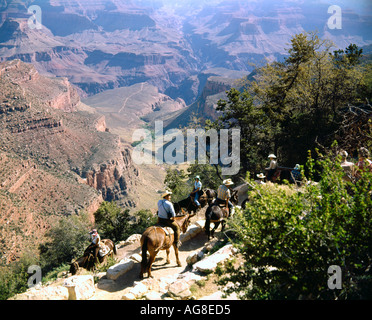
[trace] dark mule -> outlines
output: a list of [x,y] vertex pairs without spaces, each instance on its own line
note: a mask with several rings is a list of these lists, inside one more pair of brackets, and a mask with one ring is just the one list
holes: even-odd
[[[196,212],[198,208],[194,201],[194,197],[192,196],[187,197],[187,198],[175,203],[173,203],[176,214],[178,214],[183,209],[189,213],[192,214],[190,213]],[[213,190],[209,189],[205,189],[207,190],[202,190],[200,193],[199,199],[198,200],[201,206],[202,207],[203,207],[207,204],[209,204],[209,194],[212,194]]]
[[[89,271],[94,269],[96,262],[95,260],[94,262],[94,256],[91,250],[87,251],[86,249],[83,256],[71,263],[70,268],[70,272],[73,276],[74,275],[78,272],[80,267],[85,269]],[[101,240],[101,242],[106,245],[109,249],[108,253],[102,256],[98,253],[98,259],[99,263],[103,263],[105,261],[106,257],[111,256],[112,258],[114,254],[117,255],[117,250],[115,244],[109,239],[105,239]]]
[[74,275],[78,272],[80,268],[84,268],[85,269],[90,270],[93,268],[94,264],[93,260],[94,260],[93,254],[90,253],[90,254],[81,257],[72,262],[70,266],[70,272],[73,276]]
[[206,202],[209,204],[207,205],[211,205],[211,204],[217,197],[217,192],[215,190],[207,188],[208,189],[204,189],[204,193],[206,200]]
[[180,213],[182,209],[183,209],[189,213],[196,212],[197,208],[197,207],[192,198],[189,195],[189,197],[173,204],[174,208],[176,214]]
[[[205,226],[205,231],[208,237],[209,241],[212,235],[213,238],[215,230],[219,227],[220,223],[222,226],[221,232],[222,230],[223,232],[226,224],[226,221],[229,216],[228,212],[228,208],[224,208],[226,206],[217,204],[215,200],[207,209],[205,215],[206,219]],[[238,194],[237,196],[238,191],[236,190],[235,189],[232,193],[230,201],[235,205],[238,203]],[[214,227],[211,231],[210,229],[210,223],[212,222],[214,223]]]
[[[148,273],[148,277],[152,277],[151,272],[151,268],[157,254],[161,250],[166,250],[167,256],[166,264],[170,263],[169,255],[170,251],[170,247],[173,245],[175,252],[176,259],[178,266],[182,266],[178,256],[178,249],[174,241],[174,233],[167,235],[164,230],[161,226],[151,226],[146,229],[142,235],[141,240],[142,255],[141,270],[139,276],[143,279],[143,274],[147,272]],[[190,218],[196,214],[191,214],[186,213],[186,214],[175,217],[175,221],[180,227],[182,233],[185,233],[190,223]],[[151,256],[147,259],[147,250]]]

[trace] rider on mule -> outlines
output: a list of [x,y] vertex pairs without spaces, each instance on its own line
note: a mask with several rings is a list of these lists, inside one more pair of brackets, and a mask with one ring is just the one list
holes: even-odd
[[94,257],[94,261],[98,261],[98,254],[100,246],[100,242],[101,240],[99,235],[96,229],[94,229],[89,233],[91,237],[91,243],[87,248],[84,253],[84,256],[92,252]]
[[231,216],[234,212],[234,207],[230,200],[231,196],[231,186],[234,184],[231,179],[228,179],[224,180],[222,185],[220,185],[217,191],[217,195],[216,202],[218,205],[223,204],[221,205],[225,205],[225,207],[229,209],[229,216]]
[[174,233],[174,242],[176,243],[177,247],[177,248],[181,246],[181,241],[179,240],[180,236],[180,229],[177,223],[174,220],[175,215],[176,217],[175,211],[173,205],[170,201],[171,196],[172,192],[168,191],[166,191],[162,196],[163,199],[159,200],[158,203],[158,219],[160,224],[166,226],[168,226],[173,229]]
[[201,205],[198,200],[199,198],[199,192],[200,192],[202,188],[202,184],[200,180],[200,176],[198,174],[195,178],[194,188],[190,195],[190,196],[194,196],[194,202],[199,210],[201,207]]

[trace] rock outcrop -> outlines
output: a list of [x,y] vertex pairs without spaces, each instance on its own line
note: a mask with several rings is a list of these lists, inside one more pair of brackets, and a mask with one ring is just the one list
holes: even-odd
[[369,24],[371,12],[367,10],[361,10],[362,6],[350,2],[342,7],[342,33],[337,29],[330,29],[327,25],[329,4],[315,1],[295,2],[289,1],[274,5],[268,0],[251,2],[233,1],[203,1],[192,6],[187,0],[176,4],[171,1],[154,2],[146,1],[92,1],[73,0],[69,1],[45,0],[42,7],[42,29],[33,29],[28,26],[29,15],[27,9],[29,2],[20,0],[15,3],[10,1],[5,5],[0,4],[0,61],[17,59],[35,64],[40,72],[65,77],[80,88],[80,92],[89,95],[119,87],[128,86],[145,81],[159,88],[162,93],[168,90],[175,92],[189,104],[195,101],[199,90],[193,86],[191,78],[207,68],[222,68],[250,71],[254,68],[249,63],[261,65],[265,59],[275,60],[283,59],[287,45],[293,35],[304,31],[319,30],[320,36],[332,40],[341,50],[352,43],[362,46],[370,44]]
[[[0,63],[0,194],[3,206],[0,212],[0,221],[4,221],[6,232],[0,236],[5,246],[1,258],[8,263],[19,258],[25,247],[36,249],[41,242],[48,227],[58,216],[76,214],[83,210],[88,212],[92,221],[94,212],[103,200],[121,200],[136,206],[135,184],[140,172],[131,159],[129,147],[121,144],[119,137],[108,132],[104,116],[95,112],[80,111],[80,99],[76,89],[64,78],[49,78],[39,74],[34,66],[17,60]],[[23,219],[24,214],[18,208],[20,203],[33,218],[26,223]]]

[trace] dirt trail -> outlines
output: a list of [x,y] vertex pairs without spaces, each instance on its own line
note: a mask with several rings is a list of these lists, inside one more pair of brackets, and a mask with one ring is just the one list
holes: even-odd
[[[182,266],[177,267],[174,250],[172,247],[170,254],[170,264],[166,264],[166,250],[161,250],[156,257],[152,269],[152,274],[155,278],[159,278],[184,272],[191,270],[191,268],[187,265],[186,260],[190,253],[203,247],[208,241],[204,232],[200,232],[197,236],[183,243],[179,250],[179,256]],[[96,293],[92,299],[95,300],[120,300],[125,292],[125,289],[134,286],[134,281],[140,281],[139,275],[140,269],[140,263],[136,262],[134,266],[130,271],[118,278],[115,282],[115,284],[105,289],[96,288]],[[118,250],[117,260],[118,261],[135,253],[140,253],[141,250],[137,243],[134,243]],[[202,210],[192,219],[192,223],[202,218],[204,214],[204,210]]]
[[129,99],[138,94],[142,92],[143,91],[144,83],[141,83],[141,87],[139,91],[138,89],[138,91],[133,93],[124,100],[126,101],[124,101],[122,106],[118,112],[119,113],[121,113],[125,107],[127,102],[128,102]]
[[[191,252],[200,248],[206,245],[207,239],[204,233],[200,233],[195,237],[185,242],[179,249],[179,256],[182,266],[180,267],[177,266],[174,252],[171,248],[170,259],[170,264],[166,264],[166,251],[164,250],[159,252],[152,267],[152,274],[155,278],[159,278],[170,275],[177,274],[190,270],[190,267],[187,266],[186,259]],[[96,293],[93,299],[98,300],[120,300],[122,297],[126,288],[134,286],[134,281],[140,281],[139,275],[140,269],[140,263],[136,262],[133,268],[128,272],[116,280],[114,285],[105,290],[97,288]],[[119,260],[134,253],[140,253],[140,248],[136,249],[132,248],[125,248],[118,250],[118,260]]]

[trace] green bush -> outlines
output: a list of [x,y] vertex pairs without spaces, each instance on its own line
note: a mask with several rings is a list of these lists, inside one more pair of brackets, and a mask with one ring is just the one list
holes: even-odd
[[60,266],[61,264],[68,263],[73,259],[82,255],[85,249],[89,244],[89,232],[92,226],[86,213],[82,213],[79,215],[75,215],[61,218],[55,226],[54,226],[48,231],[47,236],[50,240],[46,243],[40,246],[40,260],[43,267],[43,274],[50,271],[52,268]]
[[128,209],[124,210],[118,206],[115,202],[109,202],[103,201],[98,210],[94,213],[95,221],[97,230],[101,237],[101,239],[106,238],[110,239],[115,243],[126,238],[130,233],[131,226],[130,223],[130,215]]
[[103,202],[97,211],[94,213],[97,230],[101,237],[101,239],[108,238],[115,242],[115,243],[126,239],[131,235],[135,233],[142,233],[148,227],[155,224],[158,218],[152,214],[150,210],[140,210],[131,216],[128,209],[122,209],[114,202]]
[[156,224],[157,222],[157,216],[153,214],[150,210],[146,210],[142,209],[135,213],[135,219],[136,219],[132,225],[131,232],[130,230],[131,234],[142,234],[148,227]]
[[[238,210],[229,225],[235,235],[234,241],[245,262],[237,268],[233,263],[229,263],[219,270],[220,279],[218,284],[225,285],[229,282],[235,283],[227,292],[236,292],[244,299],[371,299],[372,273],[371,267],[372,229],[371,172],[364,172],[359,180],[354,184],[344,181],[340,161],[327,158],[316,162],[310,159],[308,166],[311,174],[316,174],[313,169],[317,165],[320,169],[321,178],[318,184],[313,183],[304,187],[300,192],[287,186],[258,186],[251,194],[245,210]],[[342,289],[331,290],[328,286],[329,275],[327,271],[331,265],[338,265],[342,271]]]
[[0,300],[4,300],[8,299],[16,294],[21,293],[27,290],[28,286],[27,282],[30,276],[27,272],[29,266],[34,264],[27,259],[22,259],[19,261],[15,262],[10,265],[0,267]]

